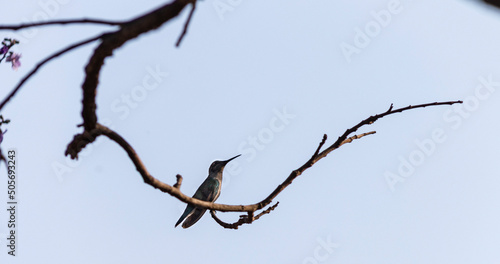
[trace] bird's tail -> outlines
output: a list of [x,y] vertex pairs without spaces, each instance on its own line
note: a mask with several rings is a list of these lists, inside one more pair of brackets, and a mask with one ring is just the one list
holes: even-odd
[[177,222],[176,221],[175,227],[176,227],[189,216],[194,212],[194,207],[193,207],[189,205],[188,205],[184,212]]
[[203,216],[206,211],[206,209],[202,209],[196,208],[197,209],[193,210],[193,213],[188,216],[184,222],[182,226],[184,228],[188,228],[193,225]]

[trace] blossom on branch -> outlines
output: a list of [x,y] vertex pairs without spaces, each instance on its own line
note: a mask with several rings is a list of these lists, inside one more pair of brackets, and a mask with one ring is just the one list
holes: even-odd
[[4,54],[8,52],[9,48],[8,46],[4,44],[5,45],[1,48],[0,49],[0,55]]
[[7,62],[11,62],[12,63],[12,67],[15,71],[16,70],[21,66],[21,64],[20,60],[21,54],[13,53],[11,53],[6,59]]
[[5,38],[1,43],[3,45],[0,49],[0,55],[4,55],[0,57],[0,62],[2,62],[4,58],[5,60],[6,58],[6,62],[10,62],[12,63],[12,67],[15,71],[16,70],[21,66],[20,60],[21,54],[15,53],[11,51],[9,51],[13,46],[20,43],[18,40],[14,39]]

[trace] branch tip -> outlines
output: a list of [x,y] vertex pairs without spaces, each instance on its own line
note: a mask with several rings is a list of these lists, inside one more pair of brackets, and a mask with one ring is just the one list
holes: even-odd
[[313,158],[317,156],[322,147],[326,142],[327,138],[327,134],[324,134],[322,140],[319,145],[312,157]]
[[183,31],[182,32],[178,39],[177,44],[176,42],[176,47],[179,47],[181,42],[186,34],[187,34],[187,30],[193,15],[196,7],[196,1],[193,1],[191,2],[192,8],[184,25]]
[[393,108],[393,104],[392,102],[389,108],[386,112],[390,112]]
[[177,174],[176,177],[176,183],[172,186],[175,188],[180,189],[182,182],[183,179],[181,175],[179,174]]

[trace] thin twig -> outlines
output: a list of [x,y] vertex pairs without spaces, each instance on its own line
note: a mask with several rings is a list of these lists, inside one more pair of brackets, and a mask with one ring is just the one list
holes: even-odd
[[353,140],[362,138],[362,137],[374,134],[377,132],[375,131],[369,131],[371,132],[364,133],[357,135],[352,136],[344,140],[339,146],[341,146],[348,143],[351,143]]
[[270,204],[275,197],[289,185],[291,184],[293,180],[303,173],[306,170],[315,164],[316,162],[325,157],[331,152],[339,147],[344,144],[352,142],[352,140],[368,135],[375,133],[374,131],[359,135],[354,136],[350,138],[347,138],[349,135],[357,131],[361,127],[365,125],[369,125],[373,123],[379,119],[391,114],[397,113],[412,109],[428,107],[429,106],[448,105],[452,105],[458,103],[462,103],[462,101],[449,101],[445,102],[437,102],[406,107],[392,110],[392,104],[388,111],[368,118],[362,121],[353,127],[349,129],[342,135],[329,147],[320,153],[316,156],[312,156],[306,163],[299,168],[293,171],[292,172],[283,183],[276,187],[276,189],[267,197],[258,204],[258,210]]
[[23,84],[41,68],[44,64],[61,55],[71,50],[84,45],[100,39],[103,35],[99,35],[99,36],[88,39],[77,43],[70,46],[51,55],[37,64],[34,69],[30,72],[24,77],[21,80],[18,84],[11,92],[2,102],[0,105],[0,111],[5,106],[10,99],[14,97],[15,94],[19,91]]
[[69,20],[56,20],[39,22],[29,23],[25,23],[17,25],[0,25],[0,30],[13,30],[15,31],[26,28],[42,26],[53,25],[79,24],[95,24],[115,26],[116,25],[121,25],[125,22],[114,21],[110,21],[94,19],[73,19]]
[[3,161],[6,167],[7,171],[8,174],[8,166],[7,161],[4,155],[3,154],[2,150],[1,149],[0,147],[0,161]]
[[176,183],[172,186],[175,188],[180,189],[183,179],[181,175],[179,174],[177,174],[176,177]]
[[192,4],[192,8],[186,21],[184,25],[183,31],[182,32],[178,39],[177,44],[176,42],[176,47],[179,47],[181,42],[186,34],[187,34],[187,30],[196,7],[196,1],[193,1]]
[[327,134],[324,134],[324,135],[321,142],[320,143],[318,147],[313,155],[313,157],[317,156],[322,147],[326,142],[327,138]]
[[271,206],[267,209],[263,211],[256,216],[254,217],[254,221],[259,219],[261,217],[266,214],[268,214],[272,211],[278,206],[279,202],[278,201],[275,205]]

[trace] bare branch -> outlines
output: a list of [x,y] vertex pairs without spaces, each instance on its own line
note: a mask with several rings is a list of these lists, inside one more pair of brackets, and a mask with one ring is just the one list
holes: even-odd
[[238,227],[244,224],[250,224],[254,221],[253,220],[251,216],[252,214],[253,216],[252,212],[249,212],[245,215],[240,215],[240,219],[236,222],[231,224],[225,222],[221,220],[216,216],[215,211],[211,210],[210,209],[210,213],[212,217],[218,224],[227,229],[238,229]]
[[397,113],[412,109],[428,107],[428,106],[449,105],[458,103],[462,103],[462,101],[450,101],[446,102],[436,102],[427,104],[423,104],[401,108],[393,110],[392,104],[388,111],[368,118],[362,121],[353,127],[349,129],[347,129],[345,133],[337,139],[338,140],[325,150],[321,152],[316,156],[313,155],[306,163],[299,168],[293,171],[284,182],[277,187],[270,195],[258,204],[258,210],[270,204],[275,197],[289,185],[291,184],[293,180],[303,173],[306,170],[315,164],[316,162],[325,157],[331,152],[339,147],[344,144],[349,143],[358,138],[375,133],[374,131],[359,135],[354,136],[350,138],[347,138],[349,135],[357,131],[361,127],[365,125],[369,125],[373,123],[379,119],[391,114]]
[[362,138],[362,137],[374,134],[377,132],[375,131],[369,131],[371,132],[364,133],[357,135],[352,136],[344,140],[339,146],[341,146],[348,143],[351,143],[353,140]]
[[93,142],[97,139],[97,137],[103,133],[101,129],[97,128],[90,131],[85,131],[81,134],[78,134],[74,136],[73,140],[69,143],[65,153],[66,157],[68,154],[73,159],[78,159],[78,153],[89,144]]
[[133,39],[144,33],[158,28],[166,22],[179,15],[186,5],[195,2],[195,0],[176,0],[171,3],[167,4],[139,17],[121,25],[120,30],[107,34],[102,38],[102,42],[95,50],[85,68],[85,79],[82,86],[83,92],[83,101],[82,117],[85,130],[90,131],[96,127],[97,122],[95,96],[96,98],[96,91],[99,80],[99,74],[106,58],[112,55],[113,51],[121,46],[130,39]]
[[392,114],[398,113],[412,109],[423,108],[431,106],[447,105],[451,105],[459,103],[464,103],[461,101],[449,101],[445,102],[438,102],[416,105],[412,106],[412,105],[405,107],[393,110],[392,103],[389,109],[385,112],[374,116],[370,116],[370,117],[358,123],[358,124],[344,132],[344,134],[337,139],[337,141],[324,151],[319,154],[319,159],[324,157],[330,153],[330,152],[344,144],[343,141],[351,134],[357,131],[361,127],[365,125],[369,125],[374,123],[379,119]]
[[77,43],[70,46],[51,55],[37,64],[34,69],[30,72],[24,77],[21,80],[18,84],[11,92],[2,102],[0,105],[0,111],[9,101],[9,100],[13,98],[27,80],[37,72],[44,64],[69,51],[76,48],[100,39],[102,36],[101,34],[100,36],[94,37]]
[[183,202],[191,204],[197,207],[210,209],[219,211],[252,212],[257,210],[256,205],[247,206],[239,205],[231,205],[217,204],[193,198],[182,193],[180,189],[162,182],[155,178],[150,174],[140,158],[131,145],[123,138],[118,134],[110,129],[100,124],[97,124],[95,129],[91,130],[91,132],[84,132],[75,136],[72,142],[67,146],[66,155],[74,155],[72,158],[77,158],[77,154],[75,155],[75,152],[79,151],[87,144],[94,141],[98,136],[103,135],[116,142],[121,148],[125,150],[131,160],[142,177],[144,182],[161,191],[169,194],[177,198]]
[[243,225],[244,224],[250,224],[254,222],[264,215],[268,214],[272,211],[278,206],[279,202],[278,202],[274,205],[269,207],[265,210],[260,213],[256,216],[253,216],[253,212],[248,212],[247,215],[240,215],[240,219],[236,222],[230,224],[223,221],[218,218],[214,210],[210,210],[211,215],[212,217],[218,224],[227,229],[238,229],[238,227]]
[[186,21],[184,26],[183,31],[180,36],[176,44],[176,47],[179,47],[182,40],[187,33],[187,30],[193,15],[196,7],[196,1],[192,2],[192,8]]
[[[114,141],[126,152],[145,183],[182,201],[199,208],[210,210],[212,216],[222,227],[235,229],[244,224],[250,224],[264,215],[268,214],[276,208],[279,202],[263,211],[256,216],[254,214],[272,203],[274,199],[300,175],[334,150],[345,144],[369,135],[375,134],[375,131],[350,136],[363,126],[372,124],[379,119],[389,115],[412,109],[443,105],[452,105],[463,101],[436,102],[394,109],[392,103],[387,111],[367,118],[356,125],[348,129],[331,145],[325,149],[321,150],[326,143],[327,135],[325,134],[315,151],[306,163],[294,171],[264,199],[258,203],[247,205],[232,205],[220,204],[199,200],[186,195],[181,192],[182,176],[178,174],[176,183],[172,186],[162,182],[150,174],[142,161],[131,145],[117,133],[98,123],[96,111],[96,96],[100,72],[106,58],[112,55],[113,51],[128,41],[140,35],[158,28],[171,19],[177,17],[188,4],[193,5],[176,45],[178,47],[185,36],[196,8],[196,0],[175,0],[146,14],[126,22],[117,22],[91,19],[69,20],[59,20],[43,22],[21,24],[16,26],[0,26],[0,29],[18,30],[31,27],[61,24],[80,24],[84,23],[120,26],[116,31],[106,33],[77,43],[57,52],[38,63],[34,69],[24,77],[8,96],[0,103],[0,111],[13,98],[27,80],[37,72],[44,64],[61,55],[73,49],[97,40],[102,40],[91,56],[85,68],[85,77],[82,87],[83,94],[82,107],[82,114],[84,131],[80,134],[75,135],[73,139],[68,145],[65,154],[77,159],[80,152],[86,145],[92,143],[98,136],[103,135]],[[224,222],[216,216],[215,211],[232,212],[246,212],[237,222],[230,224]],[[0,149],[0,160],[6,160]]]
[[481,1],[492,6],[497,7],[495,8],[500,8],[500,2],[497,0],[483,0]]
[[324,135],[321,142],[320,143],[317,149],[313,155],[313,157],[317,156],[319,152],[323,146],[326,142],[327,138],[327,134],[324,134]]
[[122,26],[120,30],[110,33],[106,33],[98,36],[72,45],[50,56],[39,63],[31,72],[27,74],[6,98],[0,103],[0,111],[4,106],[18,92],[24,83],[46,63],[55,58],[77,47],[81,46],[99,39],[103,40],[99,47],[95,50],[93,55],[85,68],[86,76],[82,87],[84,92],[82,116],[84,120],[84,124],[85,130],[90,131],[95,127],[97,120],[95,113],[96,108],[95,103],[96,88],[98,83],[98,77],[105,58],[111,55],[113,51],[127,41],[136,37],[141,34],[157,28],[167,21],[177,16],[184,7],[189,3],[193,4],[193,9],[187,22],[188,24],[194,10],[196,0],[176,0],[142,16],[127,22],[110,21],[91,19],[69,20],[60,20],[22,24],[20,25],[0,26],[0,29],[18,30],[23,28],[59,24],[65,24],[88,23],[110,25],[117,25]]
[[[362,121],[355,126],[349,129],[334,143],[325,150],[316,155],[315,154],[303,165],[299,168],[291,172],[285,181],[281,184],[267,197],[259,203],[247,205],[227,205],[207,202],[190,197],[182,193],[179,189],[164,183],[155,178],[149,173],[137,154],[127,141],[115,132],[104,126],[97,124],[96,128],[90,133],[90,137],[86,136],[89,142],[98,135],[104,135],[119,144],[127,153],[145,182],[153,187],[169,194],[184,202],[200,208],[219,211],[246,212],[254,212],[263,208],[270,204],[274,198],[286,188],[296,178],[322,158],[335,149],[343,145],[352,141],[375,133],[374,131],[352,136],[348,138],[348,135],[354,132],[362,126],[371,124],[377,120],[388,115],[412,109],[421,108],[429,106],[445,105],[449,105],[457,103],[462,103],[462,101],[452,101],[450,102],[443,102],[410,106],[388,111],[368,118]],[[67,154],[74,153],[68,149],[79,147],[84,143],[77,142],[87,142],[80,139],[85,135],[77,135],[72,143],[68,147]],[[249,218],[240,221],[250,221]],[[324,144],[320,143],[319,149]],[[322,142],[326,141],[324,136]]]
[[3,156],[3,152],[0,147],[0,162],[3,161],[6,167],[7,171],[8,174],[8,166],[7,161],[4,155]]
[[173,186],[175,188],[180,189],[182,182],[183,179],[181,175],[179,174],[177,174],[176,177],[177,181],[176,182]]
[[256,216],[255,215],[254,221],[259,219],[261,217],[266,214],[268,214],[276,208],[279,204],[279,203],[278,201],[275,205],[271,206],[267,209],[263,211]]
[[0,25],[0,30],[12,30],[16,31],[22,29],[33,27],[45,26],[50,25],[55,25],[78,24],[94,24],[107,25],[114,26],[123,24],[125,22],[111,21],[102,20],[94,19],[87,19],[82,19],[60,20],[45,21],[41,22],[27,23],[25,23],[17,25]]
[[393,105],[392,102],[388,110],[386,111],[389,112],[393,109]]

